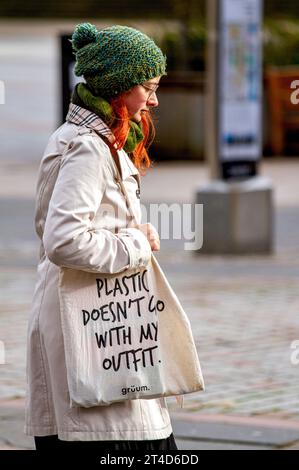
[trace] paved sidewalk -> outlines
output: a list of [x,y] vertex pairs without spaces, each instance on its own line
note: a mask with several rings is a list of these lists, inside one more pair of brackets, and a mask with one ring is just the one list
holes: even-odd
[[[211,416],[207,415],[183,413],[171,413],[173,430],[179,450],[273,450],[277,449],[294,450],[299,450],[299,422],[287,422],[283,420],[275,420],[259,418],[243,418],[218,415]],[[32,437],[24,435],[23,431],[24,421],[24,399],[16,399],[14,400],[0,400],[0,450],[29,450],[34,449],[34,441]]]
[[[183,410],[177,408],[175,400],[167,399],[179,448],[203,449],[278,448],[297,449],[299,440],[299,401],[298,366],[291,365],[291,342],[299,338],[299,259],[299,228],[298,217],[299,195],[296,175],[299,166],[295,160],[263,162],[263,173],[273,179],[276,200],[275,251],[271,256],[197,256],[183,250],[181,240],[162,241],[161,252],[157,255],[166,274],[188,314],[193,329],[206,384],[206,392],[187,396]],[[36,165],[24,166],[1,162],[0,168],[0,201],[0,218],[4,221],[0,236],[0,260],[2,267],[0,275],[0,339],[5,342],[6,364],[0,366],[1,377],[0,396],[0,439],[2,448],[32,448],[33,440],[23,435],[23,410],[25,390],[25,349],[27,317],[34,288],[38,247],[33,228],[34,194]],[[153,193],[155,202],[191,202],[197,183],[207,181],[207,167],[202,164],[161,164],[144,179],[143,198],[149,202]],[[179,180],[183,183],[178,187],[172,183]]]

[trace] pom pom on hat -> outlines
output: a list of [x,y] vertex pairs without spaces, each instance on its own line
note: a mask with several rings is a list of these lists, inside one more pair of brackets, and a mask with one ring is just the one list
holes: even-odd
[[96,26],[89,23],[82,23],[77,25],[72,36],[72,46],[75,51],[77,51],[81,49],[87,45],[91,43],[95,43],[97,40],[98,36],[98,32]]

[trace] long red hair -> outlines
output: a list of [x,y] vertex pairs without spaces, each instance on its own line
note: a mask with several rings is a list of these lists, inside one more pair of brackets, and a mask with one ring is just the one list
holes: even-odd
[[[141,119],[142,131],[144,136],[143,140],[139,143],[130,155],[134,164],[143,176],[147,172],[145,171],[153,165],[147,151],[155,137],[155,127],[151,113],[149,111],[141,114]],[[110,102],[113,110],[113,120],[111,123],[111,129],[115,137],[115,142],[118,150],[124,147],[130,128],[130,120],[128,111],[122,96],[121,94],[115,98],[112,98]]]

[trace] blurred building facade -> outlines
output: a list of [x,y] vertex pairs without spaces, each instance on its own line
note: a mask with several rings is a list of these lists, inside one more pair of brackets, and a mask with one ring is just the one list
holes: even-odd
[[[189,159],[203,159],[203,136],[205,77],[205,60],[207,36],[206,27],[206,0],[159,0],[150,2],[142,0],[115,0],[111,2],[104,2],[100,0],[50,0],[41,2],[36,0],[19,1],[3,0],[0,4],[0,21],[12,20],[49,21],[62,21],[66,20],[81,21],[100,21],[111,20],[126,24],[151,23],[150,29],[144,28],[158,43],[167,57],[168,76],[163,79],[159,93],[160,105],[157,114],[159,121],[157,128],[157,137],[152,151],[160,158]],[[299,13],[299,3],[292,0],[264,0],[264,40],[263,57],[265,78],[269,67],[298,67],[299,77],[299,27],[297,20]],[[265,79],[264,94],[264,154],[275,155],[275,146],[271,140],[274,126],[272,117],[271,104],[273,97],[267,81]],[[281,134],[285,136],[282,152],[297,155],[299,146],[299,110],[298,113],[298,129],[294,126],[289,130],[281,130]],[[292,121],[297,122],[297,109],[295,105],[291,109]],[[176,114],[168,113],[175,102]],[[165,27],[165,21],[171,23],[170,27]]]
[[48,0],[42,2],[38,0],[28,0],[25,2],[18,0],[12,1],[6,0],[0,3],[0,16],[11,17],[67,18],[92,17],[98,18],[113,17],[138,18],[176,18],[186,15],[190,9],[193,14],[204,9],[205,0],[160,0],[156,1],[132,0],[115,0],[112,2],[104,2],[100,0],[85,0],[84,2],[80,0]]

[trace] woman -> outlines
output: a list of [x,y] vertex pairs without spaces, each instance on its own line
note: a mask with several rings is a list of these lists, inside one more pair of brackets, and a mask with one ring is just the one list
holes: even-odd
[[37,450],[57,448],[66,450],[91,449],[108,451],[176,449],[165,399],[130,400],[108,406],[87,408],[70,408],[58,293],[59,265],[90,272],[117,273],[129,268],[146,266],[150,259],[152,251],[160,248],[159,236],[151,224],[131,225],[125,200],[113,176],[111,148],[117,149],[120,172],[137,219],[141,219],[139,185],[139,172],[143,174],[151,163],[145,148],[154,133],[149,111],[158,104],[156,93],[160,78],[165,74],[166,60],[161,51],[151,39],[136,29],[123,26],[112,26],[99,31],[88,22],[77,26],[72,37],[72,45],[76,55],[75,74],[84,77],[86,83],[79,83],[75,87],[66,121],[50,138],[40,165],[37,186],[35,221],[37,233],[41,241],[37,280],[28,327],[27,377],[28,386],[25,433],[34,436]]

